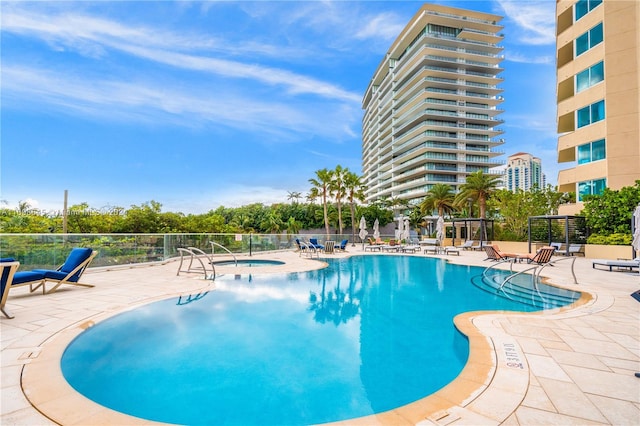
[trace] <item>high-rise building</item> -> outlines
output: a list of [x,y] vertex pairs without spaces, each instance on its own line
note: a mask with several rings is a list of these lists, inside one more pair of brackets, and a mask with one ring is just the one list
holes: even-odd
[[542,165],[540,159],[527,153],[519,152],[508,157],[507,165],[504,174],[504,187],[510,191],[514,192],[518,189],[526,191],[536,187],[543,190],[546,186],[546,178],[542,171]]
[[503,144],[503,140],[496,138],[504,132],[496,126],[504,122],[496,117],[503,111],[497,108],[502,102],[499,74],[504,70],[499,66],[503,59],[499,21],[503,18],[496,15],[425,3],[393,43],[373,75],[363,99],[363,180],[366,187],[366,198],[369,203],[384,198],[398,198],[413,204],[420,202],[431,187],[439,183],[449,184],[456,190],[464,183],[468,174],[481,170],[488,173],[490,168],[500,165],[494,158],[504,153],[493,151],[494,147]]
[[576,192],[577,204],[561,206],[561,214],[575,214],[583,208],[581,201],[585,195],[601,193],[605,187],[616,190],[626,186],[633,186],[640,177],[640,75],[639,71],[640,5],[639,1],[587,0],[557,0],[556,7],[557,39],[557,117],[559,138],[557,150],[559,163],[573,163],[571,167],[558,173],[558,190],[566,192]]

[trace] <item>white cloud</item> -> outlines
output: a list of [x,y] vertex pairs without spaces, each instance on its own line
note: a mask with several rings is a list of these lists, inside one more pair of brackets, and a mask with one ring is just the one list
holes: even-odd
[[519,31],[513,31],[509,36],[514,37],[521,43],[529,45],[546,45],[555,43],[555,1],[551,0],[528,1],[514,0],[497,0],[505,15],[508,21],[512,21],[519,27]]
[[538,64],[555,64],[555,58],[551,56],[530,56],[526,54],[518,53],[509,53],[505,54],[505,61],[521,63]]

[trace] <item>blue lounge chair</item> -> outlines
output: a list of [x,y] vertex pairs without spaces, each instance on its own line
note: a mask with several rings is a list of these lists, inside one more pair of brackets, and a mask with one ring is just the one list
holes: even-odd
[[[84,272],[93,259],[99,253],[89,248],[74,248],[68,256],[64,264],[55,270],[34,269],[33,272],[44,274],[44,279],[41,284],[43,289],[43,294],[54,292],[57,288],[63,284],[67,284],[86,287],[95,287],[92,285],[78,282]],[[56,284],[46,292],[45,286],[46,282],[52,282]]]
[[346,247],[348,243],[348,239],[344,239],[340,242],[341,243],[334,248],[337,250],[339,250],[344,252],[346,251]]
[[31,292],[35,291],[43,282],[45,274],[32,271],[17,272],[20,263],[12,258],[6,258],[4,259],[0,259],[0,310],[9,319],[15,318],[5,310],[5,305],[8,298],[9,291],[13,287],[29,285]]
[[317,239],[318,238],[310,238],[309,241],[309,245],[315,248],[316,249],[324,250],[324,245],[320,244]]

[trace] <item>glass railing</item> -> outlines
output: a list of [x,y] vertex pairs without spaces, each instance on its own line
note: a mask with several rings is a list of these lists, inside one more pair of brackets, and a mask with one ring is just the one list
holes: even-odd
[[[300,238],[307,241],[311,238],[318,238],[320,242],[329,239],[339,242],[346,238],[351,243],[354,238],[351,234],[331,234],[328,239],[325,234],[302,234],[298,235],[280,234],[234,234],[205,233],[201,234],[0,234],[0,258],[13,258],[21,263],[20,270],[43,269],[54,269],[63,264],[72,248],[77,247],[89,247],[98,252],[90,267],[101,267],[163,261],[179,256],[178,248],[194,247],[214,255],[223,255],[227,252],[210,244],[214,242],[223,246],[234,254],[251,255],[266,252],[297,249],[295,239]],[[360,242],[356,233],[355,242]]]

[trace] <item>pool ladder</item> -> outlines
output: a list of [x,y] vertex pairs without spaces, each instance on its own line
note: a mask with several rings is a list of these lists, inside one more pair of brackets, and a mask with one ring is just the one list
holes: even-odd
[[541,274],[545,267],[550,266],[554,266],[555,263],[565,260],[572,260],[571,265],[571,271],[574,283],[574,284],[578,284],[574,268],[576,257],[563,257],[551,261],[541,265],[534,265],[528,268],[515,272],[512,270],[516,259],[507,259],[501,260],[485,268],[482,274],[483,279],[494,281],[489,277],[487,276],[487,272],[495,267],[505,263],[510,263],[510,270],[511,274],[501,282],[496,291],[501,292],[508,298],[514,300],[504,289],[505,286],[515,278],[528,272],[533,270],[532,277],[532,282],[534,291],[543,302],[545,297],[540,290],[538,285],[541,281]]
[[[216,274],[215,267],[210,256],[200,249],[193,247],[189,247],[185,248],[176,248],[180,254],[180,262],[177,274],[178,276],[181,272],[190,273],[204,273],[204,278],[206,279],[215,280]],[[189,259],[189,263],[186,269],[183,269],[183,261],[188,257]],[[194,265],[196,261],[200,264],[200,266]],[[211,270],[205,265],[209,264]]]

